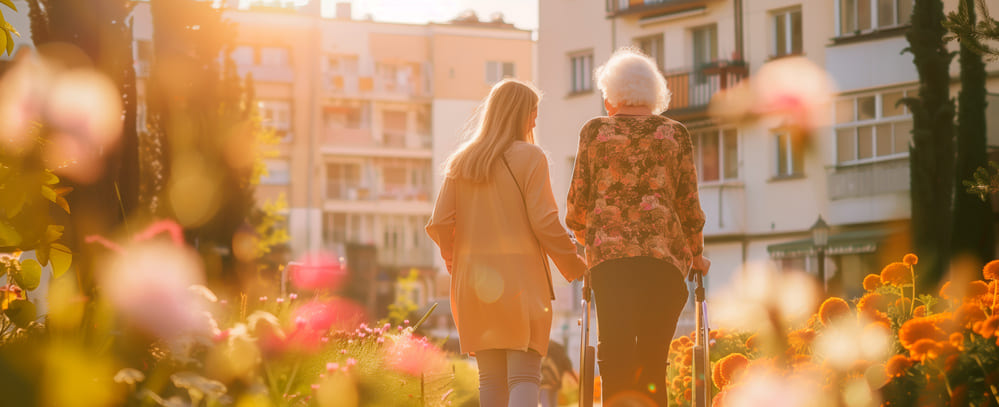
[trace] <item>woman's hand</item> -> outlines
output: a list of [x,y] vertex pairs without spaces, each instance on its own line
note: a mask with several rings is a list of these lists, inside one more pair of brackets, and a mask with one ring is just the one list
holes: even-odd
[[703,256],[703,254],[697,256],[693,258],[692,265],[692,270],[695,271],[700,272],[702,276],[707,274],[709,270],[711,263],[709,259]]

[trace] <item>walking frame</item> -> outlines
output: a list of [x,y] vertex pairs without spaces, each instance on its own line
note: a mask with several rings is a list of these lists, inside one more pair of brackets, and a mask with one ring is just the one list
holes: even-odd
[[[711,396],[712,380],[708,340],[710,331],[707,320],[707,307],[703,282],[704,271],[691,269],[690,272],[696,285],[695,292],[695,338],[692,350],[693,358],[692,381],[692,407],[711,407]],[[579,407],[592,407],[594,400],[594,384],[595,347],[589,344],[592,295],[589,271],[583,277],[582,298],[582,308],[583,314],[579,321],[581,342],[580,347],[579,401]],[[705,266],[709,267],[710,262]]]

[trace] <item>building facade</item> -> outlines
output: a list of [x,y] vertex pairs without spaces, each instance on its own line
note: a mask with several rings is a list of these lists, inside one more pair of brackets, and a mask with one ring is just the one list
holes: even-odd
[[[900,98],[913,95],[919,83],[911,55],[900,53],[908,44],[905,37],[912,0],[750,0],[612,0],[600,1],[548,0],[540,2],[539,51],[539,84],[546,92],[539,119],[539,139],[552,156],[555,190],[567,192],[580,128],[591,117],[604,114],[601,95],[594,85],[592,71],[620,47],[631,46],[642,50],[657,62],[672,92],[672,103],[665,115],[685,123],[693,138],[702,206],[707,216],[704,253],[714,262],[706,281],[709,299],[748,263],[764,262],[783,270],[795,269],[815,273],[819,267],[810,229],[820,216],[832,226],[824,269],[829,287],[848,296],[858,291],[864,274],[879,272],[881,266],[908,250],[909,188],[908,149],[913,118],[906,108],[895,104]],[[756,72],[764,63],[787,56],[803,56],[827,70],[839,87],[831,113],[834,121],[803,140],[777,128],[738,126],[713,120],[705,108],[713,95]],[[999,86],[999,64],[987,64],[991,105],[989,113],[989,146],[999,145],[999,116],[995,107]],[[681,318],[678,334],[687,334],[692,328],[692,312]],[[957,0],[947,0],[946,11],[956,10]],[[950,70],[955,79],[959,70],[956,58]],[[991,9],[999,9],[998,1],[987,1]]]

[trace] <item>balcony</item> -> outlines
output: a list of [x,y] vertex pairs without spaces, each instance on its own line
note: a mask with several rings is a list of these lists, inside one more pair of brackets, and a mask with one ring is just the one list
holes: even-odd
[[421,86],[421,82],[418,77],[408,81],[389,80],[380,77],[334,74],[329,74],[324,77],[324,87],[329,97],[352,98],[372,98],[390,100],[407,100],[415,98],[430,98],[430,92],[425,86]]
[[910,187],[909,161],[907,157],[897,159],[885,160],[870,163],[836,167],[828,176],[828,190],[830,200],[836,200],[851,198],[857,198],[908,191]]
[[639,15],[642,17],[652,17],[667,14],[680,13],[697,9],[702,8],[708,4],[719,0],[605,0],[607,17],[612,18],[628,15]]
[[667,85],[672,94],[669,108],[666,114],[672,118],[681,120],[704,115],[712,97],[721,90],[733,87],[748,76],[748,66],[742,61],[718,61],[703,66],[699,69],[678,70],[664,73]]

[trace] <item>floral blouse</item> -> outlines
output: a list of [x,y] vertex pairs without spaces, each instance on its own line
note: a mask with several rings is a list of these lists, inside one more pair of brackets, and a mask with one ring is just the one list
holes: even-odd
[[585,240],[587,260],[591,268],[605,261],[625,257],[648,256],[664,260],[675,266],[686,276],[693,257],[701,254],[703,247],[702,229],[706,219],[699,202],[696,170],[692,154],[692,144],[688,131],[681,123],[661,116],[620,116],[595,118],[586,123],[581,130],[571,185],[567,201],[566,224]]

